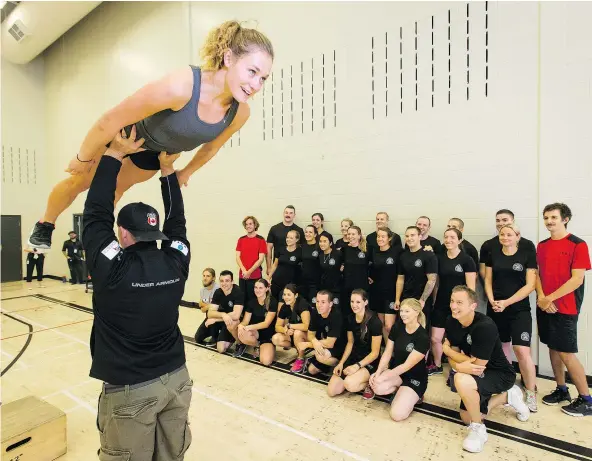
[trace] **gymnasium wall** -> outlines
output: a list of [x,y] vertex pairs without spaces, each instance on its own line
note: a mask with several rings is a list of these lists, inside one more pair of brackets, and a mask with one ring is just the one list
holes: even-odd
[[[44,125],[45,121],[44,58],[40,57],[26,65],[16,65],[2,59],[0,69],[2,109],[1,118],[1,142],[2,148],[0,170],[1,192],[1,214],[6,215],[21,215],[21,230],[23,238],[23,246],[28,238],[32,225],[42,214],[46,204],[47,192],[50,183],[47,172],[48,164],[46,154],[46,146]],[[25,258],[23,256],[23,275],[26,274]]]
[[[338,235],[339,220],[348,215],[368,233],[373,230],[375,211],[388,210],[393,229],[400,233],[422,213],[432,217],[432,234],[440,238],[449,217],[460,216],[466,223],[466,238],[477,246],[494,234],[494,212],[501,207],[513,209],[525,237],[537,241],[548,236],[540,218],[544,203],[565,199],[576,216],[569,230],[592,243],[590,127],[592,58],[590,30],[584,21],[592,7],[586,3],[483,2],[467,3],[447,2],[337,3],[104,3],[45,52],[45,153],[52,161],[47,173],[52,182],[64,177],[62,171],[96,117],[145,83],[185,64],[198,62],[198,49],[209,29],[228,18],[257,19],[259,28],[271,38],[277,51],[273,76],[251,104],[251,120],[206,167],[195,175],[184,192],[194,259],[186,299],[196,299],[203,267],[234,268],[234,244],[243,231],[240,222],[245,215],[254,214],[261,221],[261,234],[280,221],[285,204],[296,205],[298,224],[308,224],[311,212],[324,212],[329,230]],[[592,294],[588,293],[580,322],[582,357],[588,373],[592,375],[592,340],[585,337],[591,326]],[[141,200],[162,206],[156,179],[133,188],[121,203]],[[82,211],[82,197],[57,224],[56,241],[70,229],[72,213]],[[540,350],[540,369],[550,369],[544,349]],[[61,264],[59,258],[51,258],[48,265]],[[178,166],[190,159],[187,153]]]

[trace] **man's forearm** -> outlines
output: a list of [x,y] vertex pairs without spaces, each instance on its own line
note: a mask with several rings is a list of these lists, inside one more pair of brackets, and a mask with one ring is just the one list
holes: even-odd
[[583,281],[580,277],[576,277],[572,276],[569,280],[555,291],[546,297],[552,301],[554,301],[574,291],[581,286]]
[[436,283],[436,274],[428,274],[428,280],[424,288],[424,290],[422,294],[420,299],[425,302],[428,299],[432,292]]

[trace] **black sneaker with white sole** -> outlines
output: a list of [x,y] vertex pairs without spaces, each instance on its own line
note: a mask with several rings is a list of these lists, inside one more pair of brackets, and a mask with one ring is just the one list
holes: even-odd
[[542,402],[547,405],[551,405],[554,406],[559,404],[564,401],[571,402],[572,400],[568,390],[564,391],[561,388],[557,387],[553,392],[547,395],[542,398]]
[[562,407],[562,411],[567,414],[575,417],[592,416],[592,403],[588,401],[582,396],[579,396],[568,405]]
[[37,221],[30,236],[28,241],[28,245],[32,248],[49,249],[51,248],[51,239],[52,233],[55,228],[54,224],[47,222],[42,223]]
[[233,357],[237,358],[242,356],[245,352],[247,347],[247,345],[243,344],[237,344]]

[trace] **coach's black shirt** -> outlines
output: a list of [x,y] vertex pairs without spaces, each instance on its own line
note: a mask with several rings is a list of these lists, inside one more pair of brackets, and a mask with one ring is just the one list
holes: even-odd
[[111,156],[102,156],[88,193],[84,208],[82,240],[85,249],[88,269],[93,281],[93,306],[94,316],[90,342],[92,361],[90,376],[114,385],[131,385],[154,379],[179,368],[185,363],[184,343],[178,324],[179,308],[188,275],[190,259],[190,246],[187,240],[183,200],[176,173],[160,179],[166,219],[163,226],[163,233],[170,239],[162,242],[160,250],[155,242],[139,242],[122,250],[114,234],[114,201],[117,176],[122,163]]
[[452,347],[458,347],[462,353],[468,357],[474,357],[481,360],[487,360],[486,370],[503,370],[515,373],[503,352],[502,346],[497,328],[493,320],[487,316],[475,311],[473,322],[467,327],[463,327],[459,321],[450,316],[447,318],[445,332],[446,337]]
[[289,231],[294,230],[298,232],[300,238],[300,242],[304,241],[304,233],[303,229],[298,226],[294,223],[289,226],[285,226],[282,221],[270,228],[267,238],[267,243],[273,243],[274,258],[278,257],[277,256],[277,251],[280,249],[285,249],[286,245],[286,237]]

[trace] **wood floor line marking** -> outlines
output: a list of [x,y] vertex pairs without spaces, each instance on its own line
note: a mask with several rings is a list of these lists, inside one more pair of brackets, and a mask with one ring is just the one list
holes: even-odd
[[91,319],[84,319],[86,320],[82,320],[65,324],[60,325],[52,327],[48,327],[33,331],[33,332],[29,333],[25,333],[2,338],[0,340],[4,340],[11,339],[15,338],[32,334],[36,334],[39,333],[69,326],[73,325],[88,322],[93,320]]

